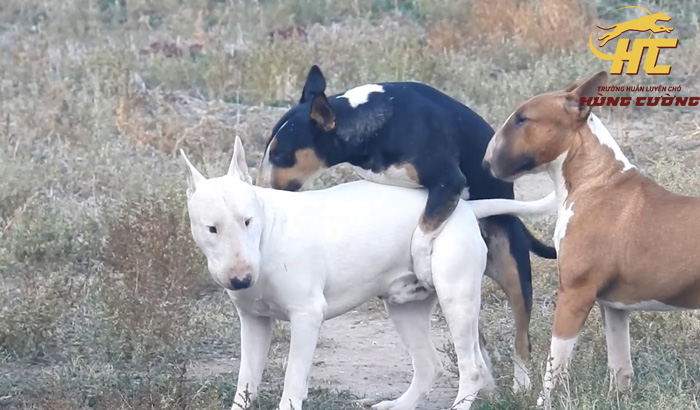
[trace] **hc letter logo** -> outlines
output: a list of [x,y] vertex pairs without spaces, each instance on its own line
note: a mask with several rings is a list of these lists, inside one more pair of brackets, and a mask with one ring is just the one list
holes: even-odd
[[670,33],[675,29],[656,24],[657,20],[664,22],[670,21],[671,17],[661,12],[653,14],[641,7],[635,6],[628,6],[617,10],[632,7],[641,9],[650,14],[636,19],[615,24],[609,27],[597,27],[603,30],[609,31],[597,39],[603,42],[597,46],[602,48],[610,41],[628,32],[651,32],[649,38],[639,39],[619,38],[617,44],[615,54],[607,54],[599,51],[593,43],[593,31],[589,39],[589,46],[594,55],[603,60],[612,61],[610,73],[614,75],[622,74],[624,63],[627,62],[626,75],[637,75],[644,55],[644,51],[648,50],[646,56],[643,68],[650,75],[670,75],[671,65],[656,65],[661,48],[676,48],[678,44],[678,39],[666,39],[650,38],[657,33]]

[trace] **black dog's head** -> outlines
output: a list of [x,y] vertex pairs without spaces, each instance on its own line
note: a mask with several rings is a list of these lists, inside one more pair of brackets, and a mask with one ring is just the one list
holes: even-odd
[[287,112],[274,127],[264,153],[257,180],[258,185],[269,185],[274,188],[295,191],[299,189],[306,181],[319,172],[328,167],[327,161],[319,153],[317,142],[334,134],[336,127],[336,117],[328,102],[325,92],[326,81],[319,67],[314,65],[309,71],[299,104]]

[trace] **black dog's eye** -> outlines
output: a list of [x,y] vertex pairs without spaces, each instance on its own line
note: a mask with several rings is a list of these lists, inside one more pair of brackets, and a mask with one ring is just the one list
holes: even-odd
[[210,233],[216,234],[217,232],[217,228],[214,226],[209,226],[208,228]]
[[287,157],[286,153],[285,153],[280,150],[274,150],[270,152],[270,159],[277,162],[282,162]]
[[516,115],[515,122],[515,126],[518,127],[523,125],[528,119],[525,117],[521,115]]
[[244,222],[245,226],[248,227],[252,219],[253,218],[247,218]]
[[290,167],[294,165],[296,161],[294,155],[290,152],[285,152],[279,149],[270,152],[269,158],[273,165],[281,167]]

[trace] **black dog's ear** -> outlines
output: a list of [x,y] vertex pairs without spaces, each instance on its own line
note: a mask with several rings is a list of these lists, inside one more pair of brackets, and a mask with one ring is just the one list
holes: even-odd
[[324,131],[330,131],[334,129],[336,124],[335,123],[336,118],[335,114],[330,106],[324,93],[321,93],[312,99],[310,118],[320,127],[324,129]]
[[320,69],[317,65],[311,66],[311,68],[307,76],[306,82],[303,89],[301,98],[299,102],[300,104],[313,99],[317,96],[325,92],[326,85],[326,81]]

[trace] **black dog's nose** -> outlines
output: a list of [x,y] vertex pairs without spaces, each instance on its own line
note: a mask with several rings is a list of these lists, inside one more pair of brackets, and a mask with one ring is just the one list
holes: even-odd
[[242,279],[236,278],[231,279],[231,285],[234,290],[246,289],[250,286],[252,279],[251,275],[249,274]]
[[303,184],[298,181],[294,180],[288,182],[284,189],[288,191],[292,191],[295,192],[300,190]]
[[491,168],[491,163],[485,160],[483,161],[482,162],[482,167],[485,171],[490,172]]

